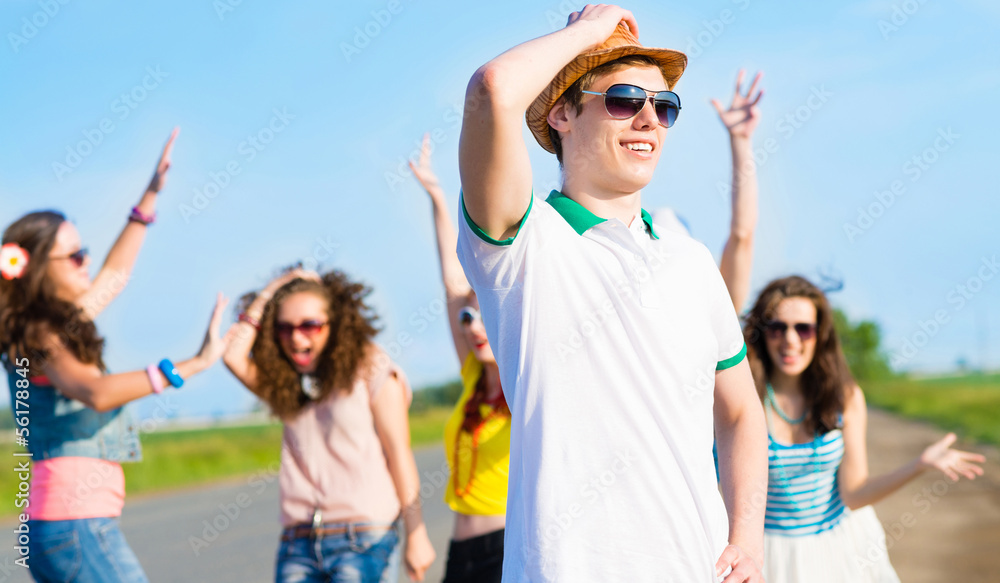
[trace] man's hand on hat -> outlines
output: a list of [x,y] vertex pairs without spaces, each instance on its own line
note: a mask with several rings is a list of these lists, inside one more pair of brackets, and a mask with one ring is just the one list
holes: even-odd
[[751,137],[760,120],[760,113],[757,104],[765,91],[761,90],[754,94],[759,81],[762,77],[762,72],[757,73],[745,95],[740,92],[745,76],[745,72],[742,68],[738,74],[735,90],[731,104],[728,109],[724,109],[721,103],[715,99],[710,100],[712,104],[718,112],[720,119],[732,137],[747,138]]
[[567,21],[567,28],[573,25],[578,25],[582,24],[593,25],[595,37],[598,39],[591,48],[598,46],[611,36],[615,29],[620,23],[624,22],[634,37],[638,37],[638,29],[636,19],[630,11],[615,5],[603,4],[592,5],[588,4],[579,11],[570,14]]

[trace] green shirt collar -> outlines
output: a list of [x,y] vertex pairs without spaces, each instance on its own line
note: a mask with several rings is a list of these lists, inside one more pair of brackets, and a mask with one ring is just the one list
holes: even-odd
[[647,227],[650,234],[653,239],[658,240],[659,236],[655,232],[652,218],[649,212],[642,208],[641,207],[640,212],[641,218]]
[[[575,201],[556,190],[552,190],[546,200],[569,224],[579,235],[583,235],[589,229],[607,220],[597,216]],[[641,209],[640,215],[653,239],[660,239],[654,230],[651,216],[645,209]]]

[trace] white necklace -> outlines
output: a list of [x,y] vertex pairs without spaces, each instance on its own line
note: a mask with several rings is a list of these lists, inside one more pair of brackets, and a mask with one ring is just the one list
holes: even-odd
[[321,391],[318,380],[313,375],[303,374],[301,377],[301,390],[309,399],[316,400],[320,395]]

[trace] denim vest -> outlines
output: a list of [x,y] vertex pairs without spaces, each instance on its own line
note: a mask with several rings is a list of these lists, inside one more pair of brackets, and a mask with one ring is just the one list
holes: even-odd
[[[81,402],[65,397],[53,387],[30,382],[27,413],[29,421],[28,449],[35,461],[59,457],[90,457],[116,462],[140,461],[142,457],[137,427],[131,411],[126,407],[120,407],[111,411],[101,413],[87,407]],[[26,390],[16,387],[16,381],[24,379],[5,357],[3,361],[8,375],[12,412],[17,410],[16,392]]]

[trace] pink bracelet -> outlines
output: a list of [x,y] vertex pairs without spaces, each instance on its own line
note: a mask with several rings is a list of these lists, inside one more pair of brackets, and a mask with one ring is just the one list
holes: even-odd
[[155,220],[156,216],[155,211],[152,215],[147,215],[138,209],[138,207],[133,207],[129,216],[129,221],[137,222],[146,225],[152,224]]
[[146,372],[152,386],[153,393],[160,394],[165,387],[165,383],[157,365],[155,364],[151,364],[146,368]]

